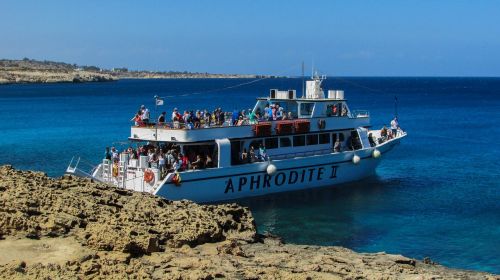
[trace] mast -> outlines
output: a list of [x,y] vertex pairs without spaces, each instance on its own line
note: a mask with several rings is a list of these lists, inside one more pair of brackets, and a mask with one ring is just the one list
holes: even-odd
[[305,94],[305,81],[304,66],[304,61],[302,61],[302,98],[304,98]]
[[398,115],[398,101],[397,96],[394,96],[394,115],[397,119]]

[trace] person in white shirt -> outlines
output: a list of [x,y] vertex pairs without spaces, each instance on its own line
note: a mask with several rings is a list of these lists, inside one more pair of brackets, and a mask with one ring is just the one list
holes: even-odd
[[334,145],[334,152],[337,153],[341,151],[341,143],[339,139],[337,139]]
[[119,160],[119,154],[118,150],[114,147],[111,148],[111,153],[113,162],[118,162]]
[[155,153],[154,150],[155,149],[149,149],[147,154],[148,160],[148,166],[151,167],[155,167],[153,166],[151,165],[156,162],[157,158]]
[[158,161],[160,173],[161,178],[163,178],[163,174],[165,169],[166,161],[165,154],[164,156],[163,152],[160,152],[159,158]]
[[141,107],[142,114],[141,117],[144,124],[148,124],[149,122],[150,116],[150,112],[148,108],[146,108],[143,104]]
[[393,137],[397,137],[396,136],[397,131],[399,127],[398,121],[396,116],[391,122],[391,124],[390,122]]
[[174,121],[175,121],[177,117],[178,120],[178,109],[176,108],[175,107],[172,113],[171,120]]

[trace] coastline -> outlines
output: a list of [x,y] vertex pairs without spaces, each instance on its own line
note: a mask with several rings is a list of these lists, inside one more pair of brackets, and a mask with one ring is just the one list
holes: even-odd
[[143,73],[135,75],[119,75],[111,73],[103,73],[83,71],[66,73],[62,72],[52,72],[48,73],[36,71],[27,71],[23,72],[17,71],[5,71],[0,73],[0,85],[23,84],[35,84],[58,83],[77,83],[100,82],[112,82],[124,79],[250,79],[266,77],[268,76],[252,75],[234,75],[230,74],[226,75],[220,74],[154,74]]
[[58,179],[49,178],[44,173],[17,170],[9,166],[0,166],[0,275],[4,278],[85,278],[106,277],[125,278],[133,275],[146,278],[205,279],[221,278],[238,279],[273,279],[277,278],[296,279],[356,279],[429,279],[433,278],[456,279],[499,279],[498,276],[482,272],[451,269],[435,264],[428,260],[424,262],[402,256],[383,253],[357,253],[346,248],[331,246],[314,246],[286,244],[277,237],[259,235],[250,209],[235,204],[199,205],[189,201],[170,201],[147,194],[128,191],[93,182],[87,179],[65,176]]
[[111,69],[113,70],[103,69],[93,66],[79,66],[60,62],[42,61],[24,59],[22,60],[0,60],[0,85],[15,84],[65,83],[107,82],[116,81],[122,79],[200,79],[198,78],[214,79],[227,78],[227,79],[250,78],[272,78],[273,76],[246,74],[223,74],[197,73],[172,71],[168,72],[150,71],[129,71],[125,68]]

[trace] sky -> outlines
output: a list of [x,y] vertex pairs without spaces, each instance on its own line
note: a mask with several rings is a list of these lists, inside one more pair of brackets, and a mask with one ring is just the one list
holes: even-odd
[[145,70],[251,74],[300,75],[303,60],[309,73],[312,66],[323,74],[334,76],[500,76],[500,0],[447,0],[433,1],[429,0],[329,1],[214,0],[198,1],[191,0],[175,1],[99,1],[95,0],[55,1],[0,0],[0,58],[15,59],[29,58],[99,66],[104,68],[123,67]]

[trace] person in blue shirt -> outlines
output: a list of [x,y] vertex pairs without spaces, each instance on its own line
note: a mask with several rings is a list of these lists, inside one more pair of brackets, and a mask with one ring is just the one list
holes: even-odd
[[232,125],[236,125],[238,121],[239,116],[239,112],[238,110],[234,110],[232,114]]
[[267,115],[267,119],[270,120],[272,120],[272,103],[270,106],[268,105],[267,104],[264,110],[265,110],[265,115]]

